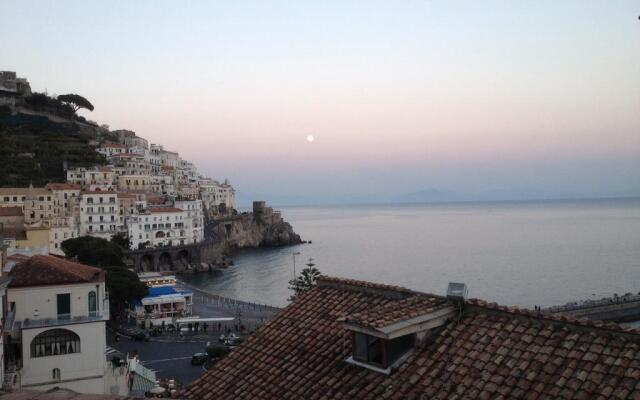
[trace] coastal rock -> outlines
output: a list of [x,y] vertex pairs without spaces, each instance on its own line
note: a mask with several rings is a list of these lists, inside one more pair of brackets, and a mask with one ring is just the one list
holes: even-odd
[[260,244],[262,246],[277,246],[290,245],[302,243],[302,241],[299,235],[295,233],[291,225],[287,222],[281,222],[272,225],[265,231],[263,238]]
[[253,213],[245,213],[235,216],[214,221],[213,236],[217,242],[224,242],[231,248],[251,248],[263,246],[277,246],[290,245],[302,243],[300,236],[295,233],[291,225],[283,220],[278,214],[267,218],[263,215],[257,215]]

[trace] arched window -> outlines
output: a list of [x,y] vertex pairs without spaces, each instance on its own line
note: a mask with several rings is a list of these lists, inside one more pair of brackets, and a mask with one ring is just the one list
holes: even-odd
[[61,380],[61,376],[60,369],[58,368],[54,368],[52,372],[52,378],[54,381],[58,381]]
[[38,334],[31,342],[30,349],[32,358],[78,353],[80,352],[80,337],[75,333],[66,329],[51,329]]
[[97,299],[95,290],[88,293],[88,306],[89,316],[94,317],[96,316],[97,310]]
[[164,232],[160,231],[158,231],[155,236],[157,237],[155,238],[164,238],[165,236]]

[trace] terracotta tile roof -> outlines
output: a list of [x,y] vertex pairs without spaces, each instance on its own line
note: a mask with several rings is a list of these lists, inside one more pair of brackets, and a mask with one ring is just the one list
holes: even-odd
[[15,265],[10,274],[12,281],[9,286],[12,287],[19,287],[76,283],[93,282],[102,282],[105,278],[105,274],[102,269],[70,261],[54,256],[36,255]]
[[[352,352],[352,336],[338,320],[346,316],[387,315],[382,310],[390,310],[393,316],[405,303],[411,311],[414,306],[428,304],[430,298],[440,301],[440,297],[421,294],[400,288],[394,297],[392,287],[347,280],[330,279],[299,298],[196,381],[182,394],[189,399],[509,399],[579,399],[640,398],[640,332],[623,330],[615,324],[594,324],[552,317],[529,311],[495,306],[476,300],[469,301],[460,315],[429,334],[399,366],[388,375],[345,362]],[[409,300],[414,296],[420,298],[413,303]]]
[[81,188],[79,184],[67,183],[50,183],[45,186],[46,189],[53,190],[80,190],[80,187]]
[[156,207],[152,208],[149,208],[149,212],[154,213],[165,213],[178,212],[182,212],[183,210],[178,208],[172,207]]
[[341,321],[345,322],[354,323],[369,328],[381,328],[389,326],[397,322],[414,318],[431,313],[439,309],[448,304],[444,298],[437,298],[420,294],[418,294],[405,299],[396,301],[383,307],[377,307],[345,316]]
[[150,204],[162,204],[166,201],[165,200],[164,198],[160,196],[148,195],[147,198],[147,202]]
[[22,216],[24,215],[22,209],[19,207],[0,207],[0,217],[5,216],[7,217],[12,216]]

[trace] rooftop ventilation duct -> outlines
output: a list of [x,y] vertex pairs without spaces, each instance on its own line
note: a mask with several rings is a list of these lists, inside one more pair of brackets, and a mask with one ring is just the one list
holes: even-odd
[[465,283],[460,283],[450,282],[448,285],[447,294],[446,296],[448,300],[453,301],[459,303],[464,303],[467,298],[467,294],[468,292],[467,287]]

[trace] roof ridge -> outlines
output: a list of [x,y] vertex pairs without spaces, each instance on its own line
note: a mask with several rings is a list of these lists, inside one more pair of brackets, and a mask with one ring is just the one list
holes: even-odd
[[500,305],[494,302],[488,302],[481,299],[474,298],[466,300],[466,305],[487,310],[491,312],[502,313],[536,319],[566,326],[568,325],[579,328],[587,328],[610,332],[615,332],[619,334],[628,335],[636,340],[640,340],[640,328],[636,328],[624,327],[617,323],[613,322],[607,322],[585,319],[581,319],[565,315],[556,315],[514,306],[506,306]]
[[343,278],[321,275],[317,280],[318,287],[326,287],[338,289],[355,291],[388,297],[398,299],[402,299],[411,296],[419,294],[425,295],[425,293],[417,292],[404,287],[385,284],[374,283],[366,281],[347,278]]

